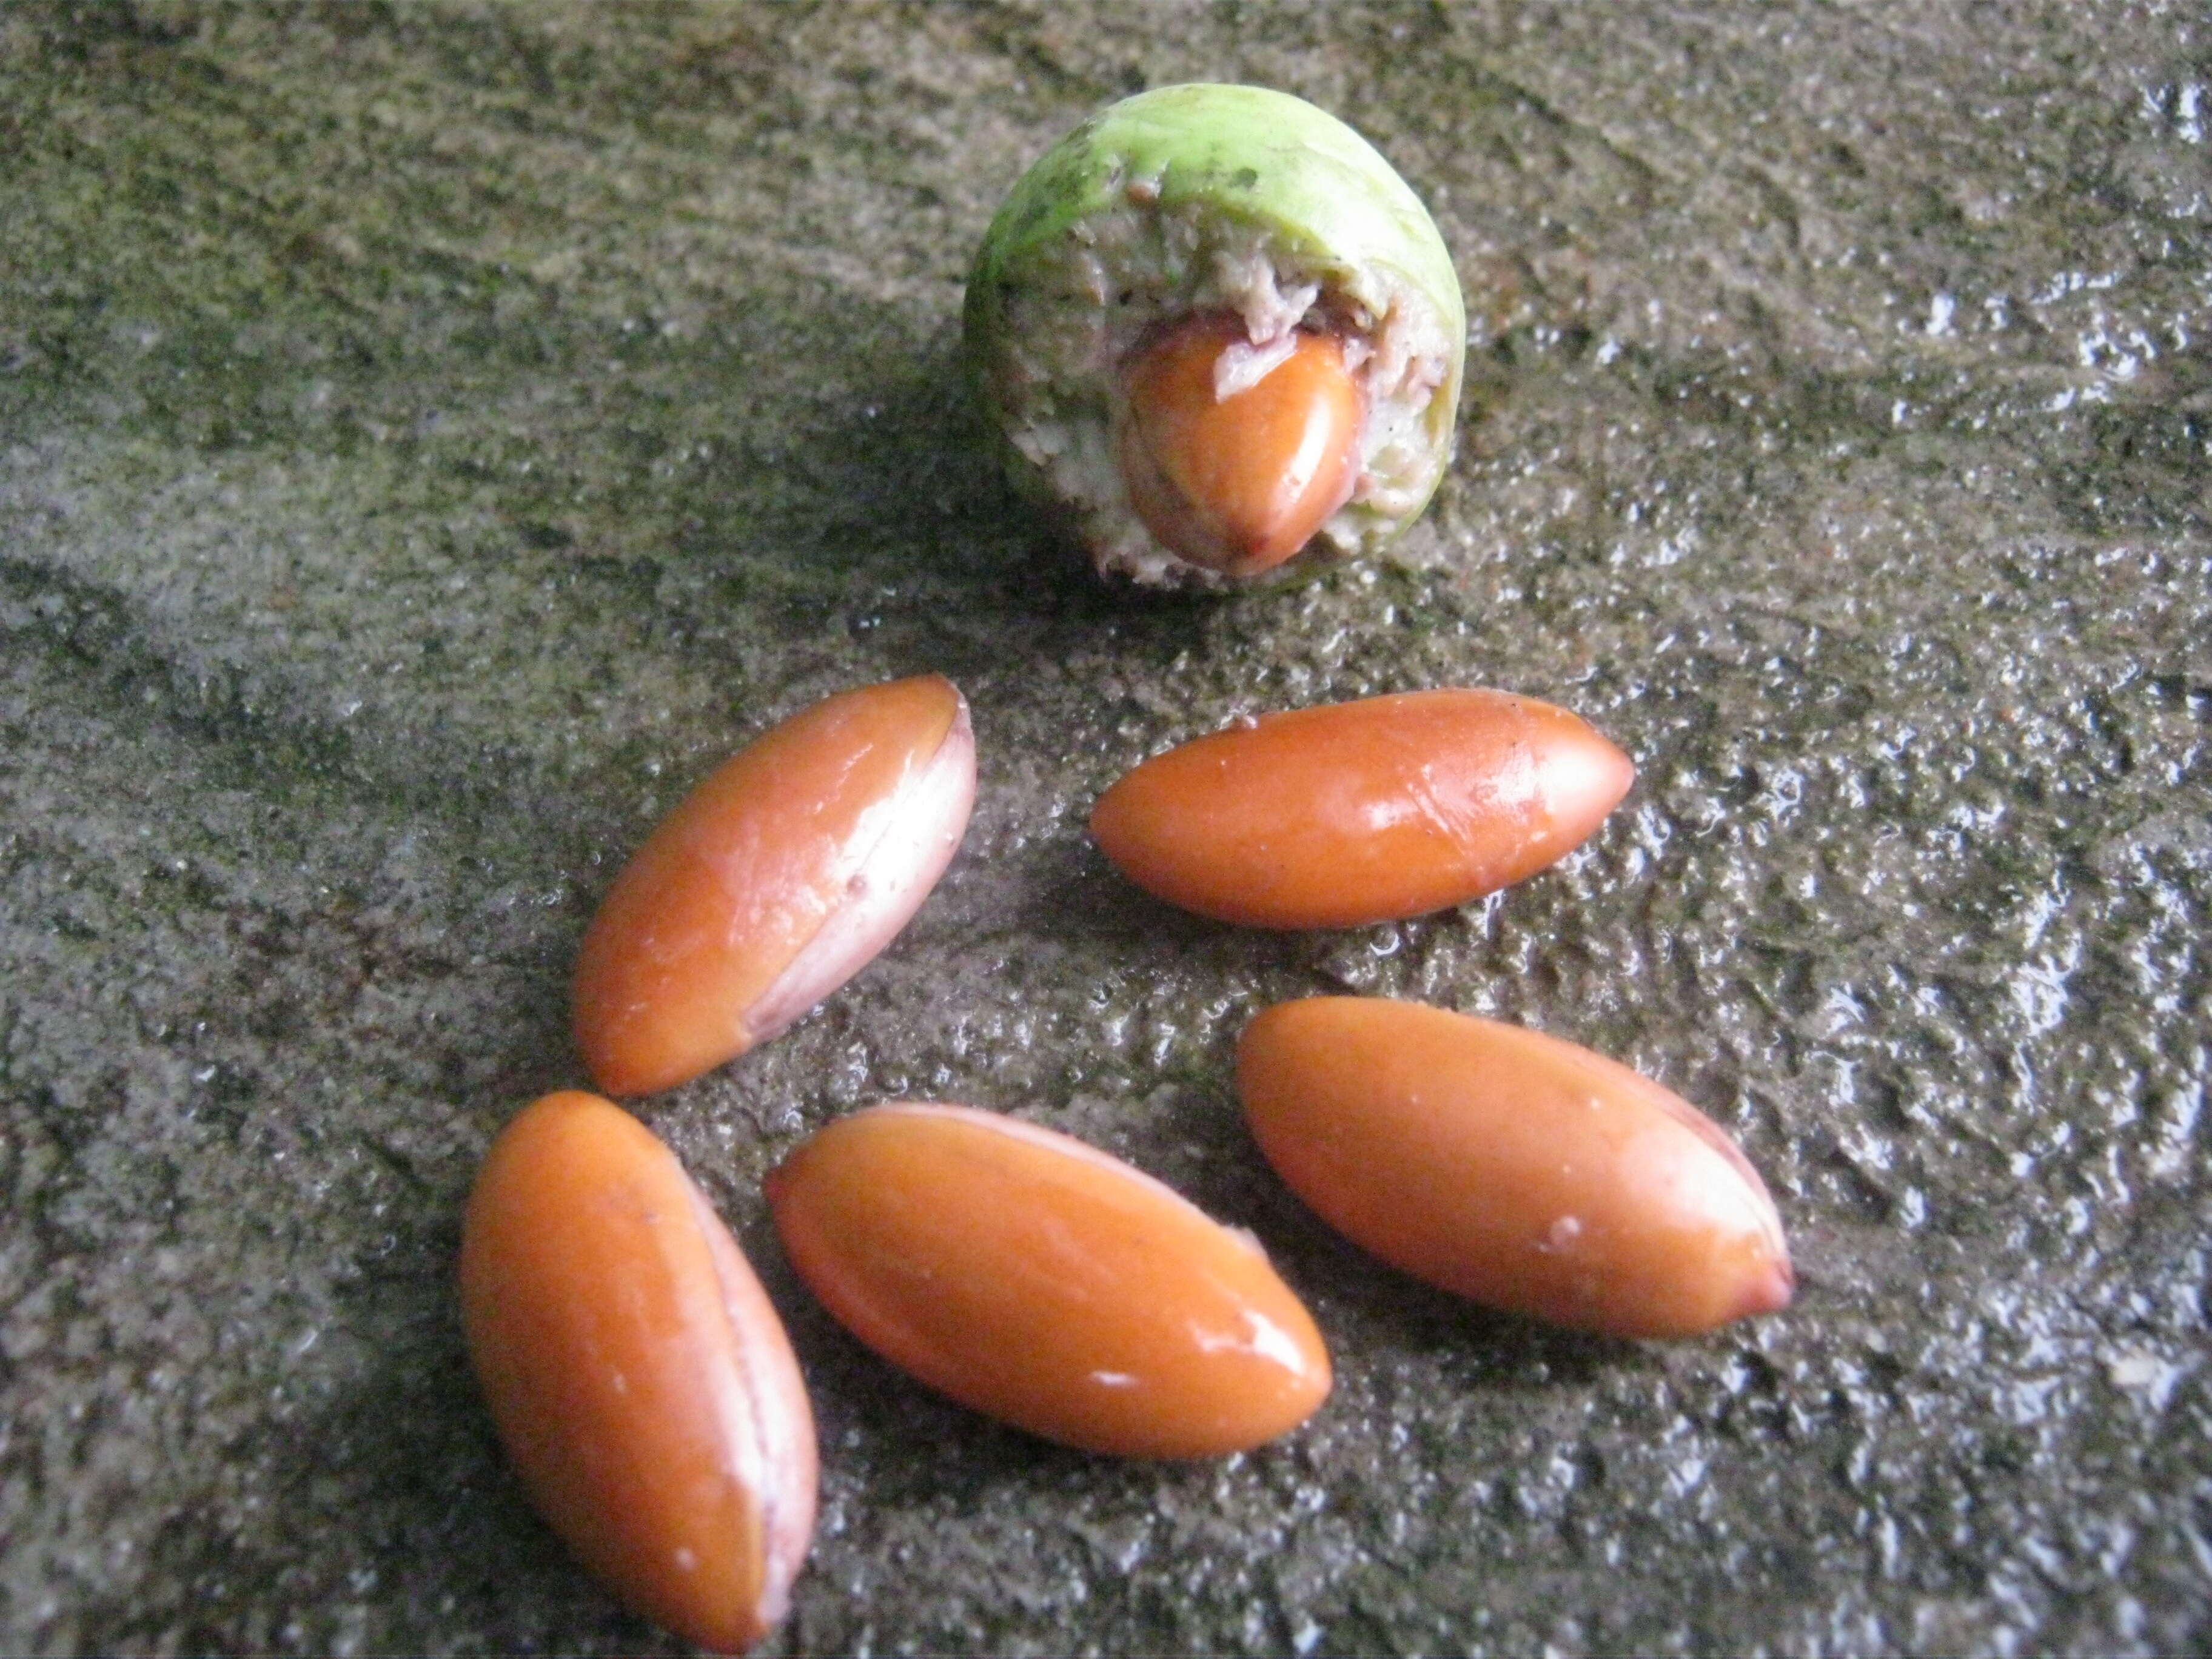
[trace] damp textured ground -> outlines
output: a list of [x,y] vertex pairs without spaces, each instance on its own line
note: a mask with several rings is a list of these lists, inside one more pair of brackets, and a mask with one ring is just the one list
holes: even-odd
[[[2184,1652],[2212,1643],[2212,1418],[2205,1096],[2212,1047],[2212,31],[2192,4],[1546,5],[1420,7],[8,5],[0,33],[0,1649],[18,1653],[672,1651],[574,1571],[506,1474],[466,1371],[451,1286],[460,1205],[489,1138],[533,1094],[577,1081],[564,982],[584,921],[628,849],[703,769],[778,717],[851,684],[941,670],[973,701],[982,780],[974,829],[946,883],[888,955],[771,1048],[641,1107],[728,1216],[792,1326],[823,1431],[823,1524],[774,1652]],[[1401,559],[1213,603],[1134,601],[1074,577],[989,471],[954,369],[963,269],[1000,193],[1069,125],[1125,91],[1191,78],[1254,80],[1309,95],[1367,132],[1430,203],[1468,285],[1474,342],[1457,460]],[[1012,1108],[1117,1151],[1263,1238],[1333,1344],[1339,1391],[1309,1428],[1265,1451],[1200,1468],[1127,1465],[1053,1450],[921,1393],[837,1332],[794,1283],[766,1225],[759,1177],[807,1129],[862,1102],[909,1092]],[[1660,1078],[1734,1130],[1775,1188],[1802,1270],[1790,1312],[1690,1343],[1638,1346],[1544,1332],[1413,1287],[1325,1234],[1259,1165],[1227,1084],[1234,1035],[1268,1000],[1346,988],[1507,1016],[1590,1043]],[[1095,793],[1133,761],[1249,711],[1443,684],[1496,684],[1566,703],[1636,756],[1640,781],[1601,836],[1559,868],[1464,911],[1341,935],[1252,935],[1174,915],[1114,878],[1082,828]]]

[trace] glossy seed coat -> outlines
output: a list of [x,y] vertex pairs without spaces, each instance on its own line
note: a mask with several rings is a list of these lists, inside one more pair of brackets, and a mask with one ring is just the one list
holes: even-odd
[[467,1205],[459,1288],[469,1350],[501,1441],[542,1515],[590,1571],[634,1609],[705,1648],[732,1653],[750,1646],[781,1616],[813,1528],[817,1464],[812,1419],[799,1373],[781,1323],[733,1240],[672,1154],[638,1121],[598,1097],[570,1091],[545,1097],[521,1113],[495,1141]]
[[876,1107],[835,1122],[808,1140],[769,1180],[769,1195],[788,1256],[815,1293],[860,1339],[899,1367],[971,1407],[1071,1447],[1111,1454],[1168,1458],[1213,1456],[1256,1445],[1289,1431],[1320,1406],[1332,1383],[1328,1356],[1310,1318],[1248,1235],[1221,1226],[1162,1184],[1078,1140],[992,1113],[931,1103]]
[[1206,314],[1187,320],[1140,352],[1125,371],[1127,411],[1118,446],[1121,467],[1134,507],[1152,533],[1172,552],[1193,563],[1237,578],[1256,575],[1294,556],[1348,498],[1357,477],[1363,401],[1339,340],[1322,333],[1297,332],[1287,357],[1252,386],[1221,395],[1224,354],[1247,343],[1241,318]]
[[1419,1278],[1492,1306],[1623,1337],[1681,1337],[1787,1305],[1795,1283],[1778,1216],[1760,1177],[1720,1128],[1661,1085],[1571,1042],[1500,1023],[1385,999],[1320,998],[1277,1006],[1255,1018],[1239,1042],[1238,1085],[1255,1140],[1286,1182],[1328,1222],[1363,1248]]
[[594,1081],[611,1094],[640,1094],[672,1087],[733,1058],[787,1026],[878,954],[915,910],[947,866],[964,830],[975,793],[974,745],[965,702],[947,679],[929,675],[842,693],[783,722],[719,769],[665,819],[617,878],[585,934],[574,986],[574,1031]]
[[1167,902],[1226,922],[1279,928],[1357,926],[1419,915],[1470,900],[1536,872],[1588,838],[1630,787],[1635,771],[1627,757],[1577,716],[1547,703],[1494,690],[1459,689],[1406,694],[1261,716],[1249,726],[1204,737],[1142,763],[1115,784],[1097,803],[1090,826],[1106,856],[1132,881]]

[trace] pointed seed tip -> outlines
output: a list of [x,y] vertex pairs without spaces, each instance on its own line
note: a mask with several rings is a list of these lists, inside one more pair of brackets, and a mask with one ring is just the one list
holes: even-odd
[[1741,1309],[1737,1317],[1747,1317],[1784,1311],[1793,1301],[1796,1276],[1786,1254],[1766,1263],[1764,1271],[1753,1273],[1747,1283]]

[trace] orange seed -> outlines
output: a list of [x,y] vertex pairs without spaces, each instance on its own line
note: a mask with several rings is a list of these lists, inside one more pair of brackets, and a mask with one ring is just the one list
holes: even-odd
[[1116,782],[1097,802],[1090,826],[1105,854],[1131,880],[1162,899],[1219,921],[1277,928],[1358,926],[1410,916],[1466,902],[1536,872],[1588,838],[1626,791],[1635,774],[1629,758],[1576,715],[1543,702],[1494,690],[1459,689],[1406,694],[1265,715],[1250,726],[1208,735],[1144,763]]
[[1364,1249],[1419,1278],[1492,1306],[1626,1338],[1683,1336],[1788,1305],[1795,1284],[1779,1218],[1761,1178],[1719,1127],[1655,1082],[1577,1045],[1520,1027],[1382,998],[1316,998],[1270,1007],[1250,1024],[1239,1042],[1238,1086],[1255,1140],[1285,1181],[1330,1224]]
[[1123,477],[1139,515],[1159,543],[1184,560],[1237,577],[1255,575],[1291,557],[1349,497],[1357,478],[1364,399],[1334,336],[1299,331],[1288,356],[1249,387],[1221,396],[1219,376],[1224,352],[1247,343],[1244,324],[1235,315],[1210,313],[1192,318],[1139,350],[1124,373],[1127,408],[1117,445]]
[[833,1122],[801,1146],[769,1180],[769,1198],[793,1265],[834,1315],[889,1361],[969,1407],[1060,1443],[1097,1452],[1172,1459],[1216,1455],[1256,1445],[1289,1431],[1318,1407],[1332,1384],[1328,1356],[1310,1316],[1249,1235],[1221,1226],[1161,1183],[1080,1141],[1016,1120],[964,1107],[916,1103],[880,1106]]
[[734,1241],[672,1154],[637,1120],[596,1096],[567,1091],[538,1099],[495,1140],[466,1206],[459,1286],[469,1351],[504,1446],[542,1515],[588,1569],[633,1608],[702,1646],[733,1653],[750,1645],[781,1617],[813,1529],[817,1458],[811,1408],[783,1328]]
[[593,1079],[611,1094],[642,1094],[680,1085],[782,1030],[876,956],[917,908],[947,866],[966,825],[975,792],[974,744],[964,699],[943,677],[922,676],[836,695],[781,724],[716,770],[661,823],[614,882],[582,940],[574,987],[574,1030]]

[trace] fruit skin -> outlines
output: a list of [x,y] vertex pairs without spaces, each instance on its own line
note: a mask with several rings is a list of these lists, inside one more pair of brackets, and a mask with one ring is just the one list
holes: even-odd
[[1082,1142],[996,1114],[928,1102],[881,1105],[832,1123],[800,1146],[769,1179],[768,1194],[787,1252],[802,1278],[840,1321],[889,1361],[969,1407],[1064,1444],[1096,1452],[1160,1458],[1208,1457],[1253,1447],[1294,1428],[1320,1406],[1332,1385],[1328,1352],[1308,1314],[1249,1235],[1219,1225],[1161,1183]]
[[1328,1223],[1367,1250],[1424,1280],[1494,1307],[1620,1337],[1681,1337],[1788,1305],[1795,1283],[1779,1218],[1760,1177],[1720,1128],[1661,1085],[1573,1043],[1508,1024],[1387,999],[1317,998],[1270,1007],[1249,1024],[1239,1043],[1237,1084],[1255,1139],[1283,1179]]
[[1534,874],[1587,839],[1633,782],[1633,763],[1576,715],[1548,704],[1495,690],[1460,689],[1404,694],[1278,714],[1198,739],[1144,763],[1115,783],[1097,802],[1090,828],[1107,857],[1131,880],[1161,899],[1222,921],[1275,928],[1351,927],[1412,916],[1468,901]]
[[673,1155],[637,1120],[597,1096],[565,1091],[542,1097],[517,1116],[494,1142],[467,1205],[459,1277],[470,1354],[503,1444],[541,1514],[589,1570],[634,1609],[702,1646],[726,1653],[747,1649],[781,1617],[813,1528],[818,1462],[811,1408],[784,1329],[733,1240]]
[[[1371,271],[1380,268],[1413,283],[1465,334],[1464,305],[1451,258],[1424,204],[1386,159],[1345,122],[1294,94],[1255,86],[1195,82],[1156,88],[1123,99],[1075,127],[1024,173],[995,215],[971,270],[963,319],[971,344],[985,346],[1002,319],[1003,285],[1020,281],[1026,260],[1093,216],[1112,210],[1128,179],[1150,180],[1163,213],[1195,207],[1262,222],[1357,297],[1375,293]],[[1448,429],[1459,379],[1455,369],[1440,417]]]
[[574,1035],[593,1079],[609,1094],[635,1095],[672,1087],[723,1063],[784,1029],[878,955],[926,897],[957,851],[975,796],[974,743],[964,699],[949,681],[933,674],[857,690],[829,698],[779,725],[713,773],[658,826],[611,887],[581,943],[573,992]]

